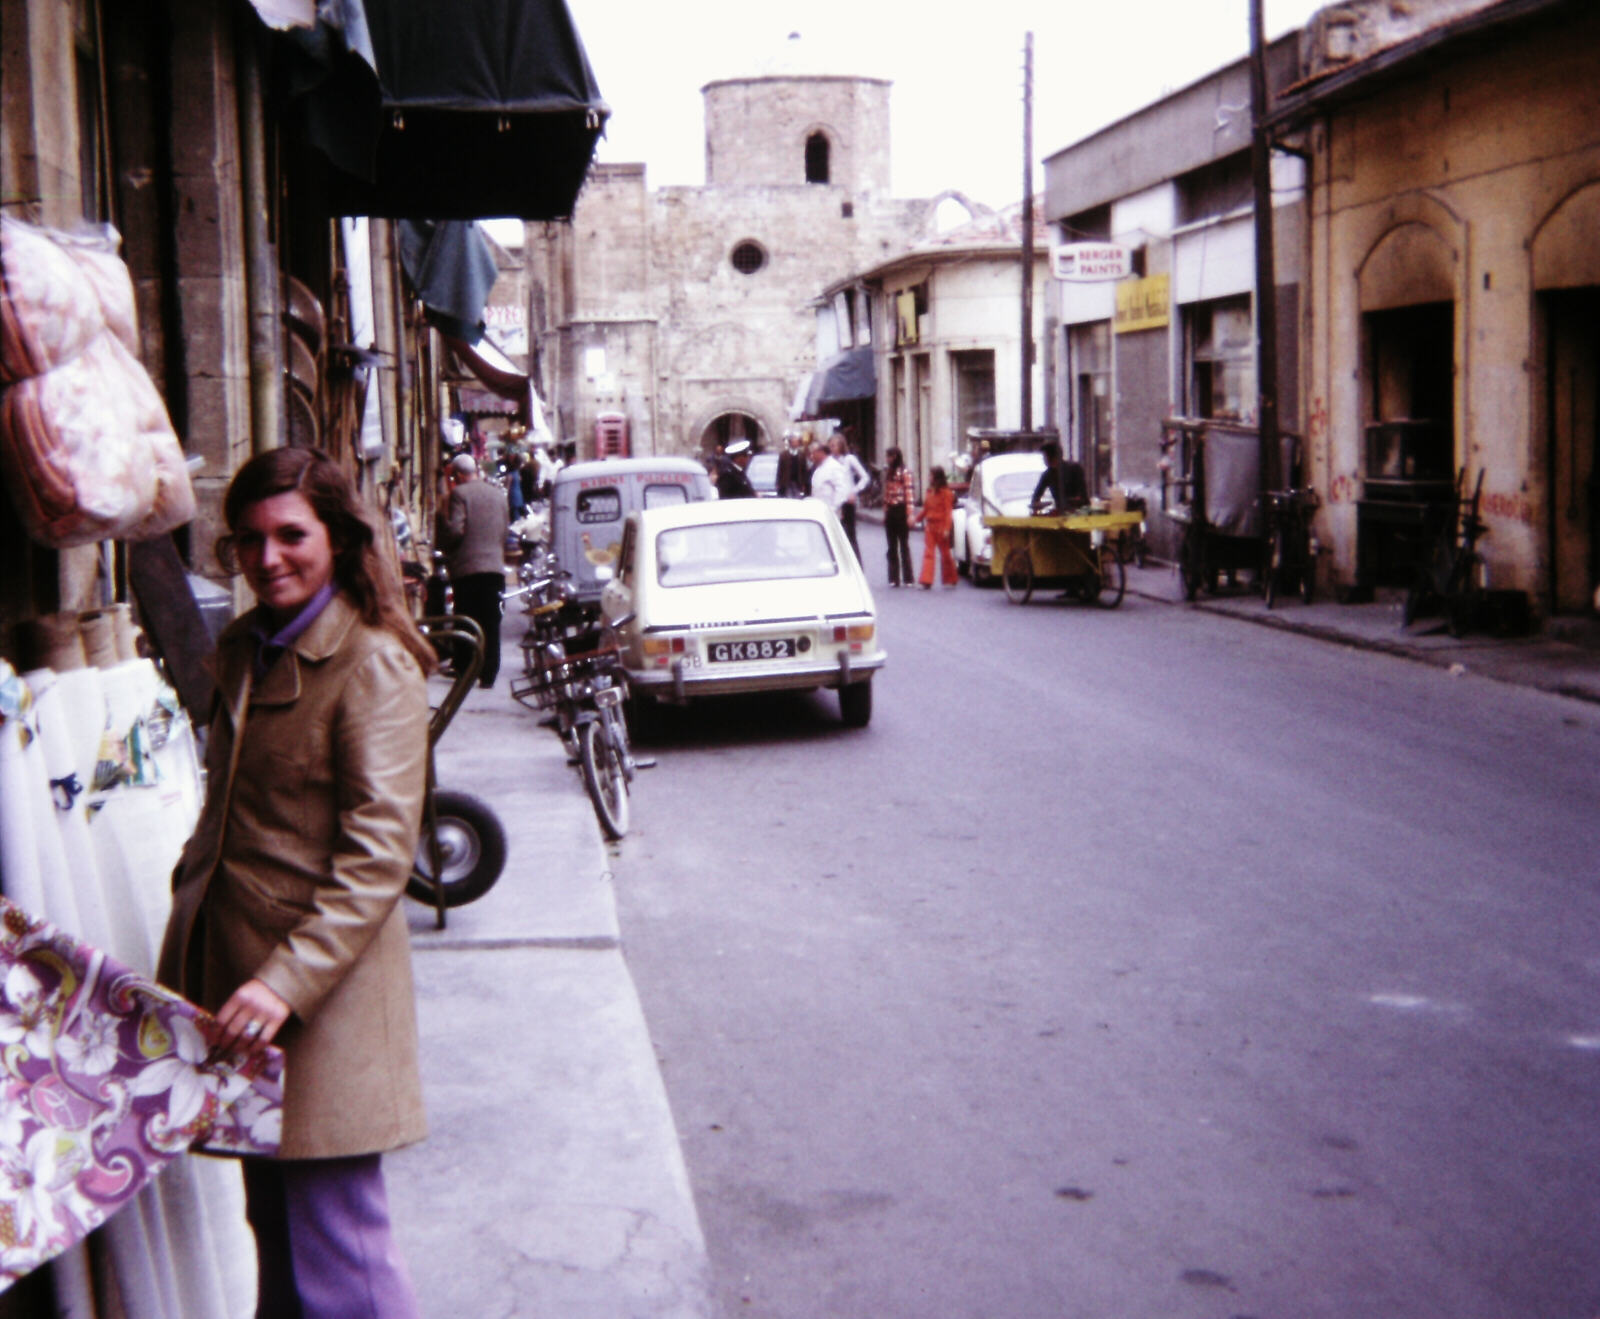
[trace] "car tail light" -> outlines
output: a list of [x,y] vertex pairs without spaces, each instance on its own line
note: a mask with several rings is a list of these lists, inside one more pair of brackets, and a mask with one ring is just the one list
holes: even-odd
[[685,639],[681,636],[673,637],[646,637],[641,644],[645,661],[653,662],[656,667],[667,667],[671,656],[684,654],[686,648]]
[[833,629],[833,639],[835,643],[849,643],[851,651],[860,651],[863,643],[871,641],[875,633],[875,624],[870,622],[850,625],[836,624]]

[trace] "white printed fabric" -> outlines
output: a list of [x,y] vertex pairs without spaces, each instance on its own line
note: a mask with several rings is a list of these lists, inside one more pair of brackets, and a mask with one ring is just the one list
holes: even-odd
[[249,1069],[214,1054],[202,1032],[202,1010],[0,897],[0,1291],[81,1239],[124,1205],[170,1161],[195,1146],[222,1153],[274,1155],[281,1130],[282,1054],[274,1048]]

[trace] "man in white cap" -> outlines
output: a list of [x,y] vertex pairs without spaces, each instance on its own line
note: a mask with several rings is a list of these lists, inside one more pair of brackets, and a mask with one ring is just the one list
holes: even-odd
[[485,650],[479,677],[480,687],[493,687],[500,661],[501,592],[504,588],[504,552],[508,523],[508,502],[503,494],[479,478],[477,464],[469,454],[454,457],[449,466],[450,494],[438,528],[439,547],[444,551],[453,587],[455,612],[473,619],[484,632]]
[[721,499],[742,498],[756,498],[756,493],[745,472],[753,455],[750,441],[739,439],[728,444],[723,452],[726,460],[717,476],[717,488]]

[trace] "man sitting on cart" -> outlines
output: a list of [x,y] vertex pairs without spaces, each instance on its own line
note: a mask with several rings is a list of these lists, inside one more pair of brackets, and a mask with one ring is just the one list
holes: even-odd
[[1064,462],[1060,443],[1048,440],[1040,449],[1047,462],[1032,495],[1030,508],[1033,515],[1039,515],[1043,509],[1045,497],[1050,495],[1053,511],[1058,516],[1089,504],[1089,496],[1083,467],[1078,462]]

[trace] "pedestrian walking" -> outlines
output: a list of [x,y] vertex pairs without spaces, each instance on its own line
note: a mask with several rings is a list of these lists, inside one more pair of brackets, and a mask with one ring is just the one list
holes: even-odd
[[212,1047],[248,1058],[274,1042],[286,1052],[280,1156],[242,1159],[247,1214],[258,1250],[258,1315],[326,1318],[359,1314],[411,1319],[419,1315],[409,1276],[391,1235],[380,1156],[425,1136],[407,922],[399,904],[415,855],[425,786],[429,714],[424,674],[435,665],[433,651],[411,621],[399,578],[378,551],[374,531],[340,466],[316,450],[280,447],[246,462],[225,492],[219,558],[242,573],[258,603],[219,637],[215,668],[219,696],[207,746],[208,792],[200,820],[179,861],[159,973],[161,980],[215,1014]]
[[814,441],[809,451],[811,463],[810,488],[812,496],[821,499],[840,520],[843,526],[842,510],[850,496],[851,482],[843,466],[822,441]]
[[785,447],[779,457],[777,480],[777,492],[780,497],[791,498],[804,498],[810,493],[810,468],[801,435],[796,431],[790,430],[784,436]]
[[902,450],[893,446],[887,453],[887,466],[883,488],[884,523],[888,541],[888,581],[891,588],[914,585],[909,544],[909,517],[913,494],[911,474],[904,464]]
[[953,526],[954,495],[943,467],[936,466],[931,471],[929,488],[922,507],[912,521],[924,526],[924,553],[920,579],[921,589],[931,589],[934,576],[935,555],[938,555],[941,580],[944,586],[954,588],[956,584],[956,568],[951,549]]
[[[490,689],[496,680],[500,659],[501,594],[505,586],[504,553],[508,524],[508,505],[501,493],[480,478],[475,460],[467,454],[453,459],[449,467],[450,492],[438,530],[438,541],[445,554],[453,590],[455,613],[471,618],[484,633],[484,652],[478,685]],[[458,669],[467,664],[471,650],[463,644],[454,659]]]
[[512,523],[519,521],[526,514],[527,506],[522,475],[523,460],[520,454],[513,453],[508,457],[505,478],[508,506],[508,515]]
[[864,466],[851,450],[846,433],[847,428],[842,428],[829,440],[832,457],[841,465],[849,485],[849,492],[837,511],[849,542],[859,562],[861,558],[856,530],[857,501],[860,494],[870,486],[871,478]]

